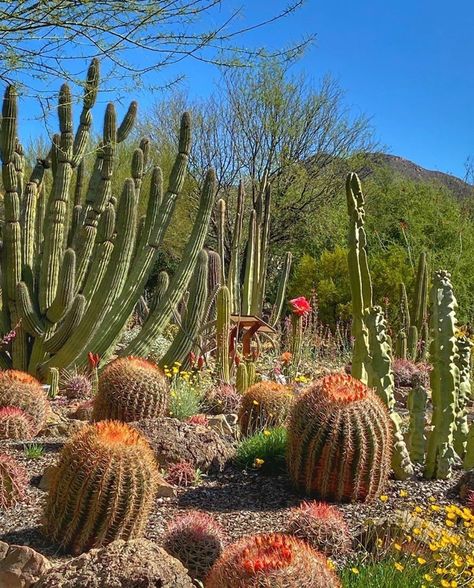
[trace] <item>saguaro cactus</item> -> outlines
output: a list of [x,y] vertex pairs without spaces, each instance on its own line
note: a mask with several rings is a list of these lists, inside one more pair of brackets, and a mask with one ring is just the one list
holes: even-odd
[[[96,158],[90,178],[84,178],[83,156],[88,144],[92,118],[91,111],[97,95],[99,77],[98,62],[94,60],[88,72],[79,127],[74,135],[71,92],[66,84],[61,88],[58,107],[60,133],[54,137],[49,155],[39,159],[27,183],[23,179],[23,153],[17,138],[17,97],[13,87],[8,87],[4,96],[0,140],[5,210],[5,220],[3,226],[2,280],[3,302],[0,325],[0,334],[9,332],[16,325],[16,336],[9,352],[1,352],[1,365],[29,371],[46,379],[51,368],[66,369],[86,366],[88,352],[107,357],[141,296],[157,257],[185,179],[190,143],[190,119],[188,113],[182,116],[178,151],[165,195],[161,170],[153,167],[146,218],[138,231],[137,211],[149,149],[149,140],[143,139],[133,155],[130,172],[118,204],[111,191],[118,144],[126,139],[134,124],[138,104],[132,102],[122,122],[118,124],[114,106],[109,104],[105,112],[102,139],[96,151]],[[146,355],[154,339],[167,324],[188,286],[206,235],[214,197],[214,175],[211,170],[207,175],[196,219],[182,261],[165,292],[150,313],[141,331],[125,350],[125,354]],[[49,169],[52,173],[51,193],[46,194],[45,175]],[[75,176],[75,191],[72,185]]]
[[427,479],[450,477],[453,463],[455,463],[454,438],[457,401],[457,392],[459,384],[459,369],[456,364],[457,358],[456,333],[456,314],[457,304],[452,287],[449,273],[445,271],[436,271],[434,277],[430,296],[431,302],[431,311],[430,328],[432,340],[430,350],[431,361],[433,365],[433,369],[430,374],[433,409],[432,424],[433,428],[428,440],[428,446],[424,474]]
[[354,346],[352,360],[352,376],[367,384],[367,365],[369,360],[368,339],[368,333],[365,321],[366,310],[372,306],[372,285],[368,266],[367,253],[367,241],[364,226],[365,211],[364,206],[365,201],[359,178],[356,174],[350,173],[346,181],[346,192],[349,217],[349,226],[348,243],[349,247],[348,258],[349,272],[352,301],[352,332],[354,339]]

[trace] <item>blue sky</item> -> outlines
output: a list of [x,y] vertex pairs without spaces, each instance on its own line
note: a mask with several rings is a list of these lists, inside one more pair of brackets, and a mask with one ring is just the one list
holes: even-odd
[[[471,0],[454,0],[448,4],[439,0],[399,0],[390,2],[382,0],[333,0],[329,1],[307,0],[306,5],[292,17],[246,36],[241,42],[247,45],[257,45],[275,49],[310,34],[316,34],[316,42],[293,69],[306,72],[315,79],[328,73],[332,74],[346,92],[346,101],[356,113],[363,112],[371,117],[379,140],[391,153],[407,158],[427,168],[448,172],[463,177],[466,157],[474,154],[474,4]],[[192,96],[204,96],[213,91],[212,81],[218,78],[218,72],[211,66],[189,60],[163,74],[163,81],[171,76],[183,73],[186,77],[185,85]],[[224,0],[224,14],[229,6],[243,5],[245,12],[241,22],[244,27],[248,21],[266,17],[283,5],[283,1],[251,0]],[[138,97],[142,110],[148,109],[157,97],[140,93]],[[26,105],[23,114],[31,121],[34,106]],[[38,134],[38,124],[31,124],[29,135]],[[100,104],[95,119],[100,119]]]

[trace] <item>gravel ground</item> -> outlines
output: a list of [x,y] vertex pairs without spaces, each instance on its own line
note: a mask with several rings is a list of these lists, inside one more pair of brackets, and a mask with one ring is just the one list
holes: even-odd
[[[301,498],[293,492],[285,476],[267,477],[257,471],[240,471],[230,467],[219,476],[203,477],[202,483],[196,487],[178,490],[178,497],[157,499],[155,508],[151,516],[146,536],[159,543],[167,522],[178,514],[191,509],[203,510],[212,514],[219,520],[232,540],[249,533],[284,530],[289,509],[299,503]],[[0,451],[6,450],[26,466],[30,479],[26,500],[14,508],[0,514],[0,540],[12,544],[29,545],[53,560],[68,559],[56,551],[41,534],[41,514],[46,494],[36,486],[46,466],[53,465],[65,439],[36,438],[35,443],[44,445],[44,455],[37,459],[26,459],[23,452],[24,444],[19,442],[0,442]],[[441,504],[451,502],[446,496],[447,490],[454,485],[462,472],[457,472],[453,478],[447,481],[426,481],[421,479],[406,481],[390,481],[385,493],[388,497],[386,503],[378,500],[371,504],[341,505],[342,509],[351,528],[356,534],[366,520],[386,515],[397,509],[426,504],[431,495]],[[406,491],[407,497],[399,496],[402,490]]]

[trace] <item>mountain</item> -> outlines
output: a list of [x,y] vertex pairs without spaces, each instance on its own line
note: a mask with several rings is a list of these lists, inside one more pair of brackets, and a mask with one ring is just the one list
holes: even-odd
[[454,176],[443,172],[428,170],[412,162],[401,157],[383,153],[374,153],[369,156],[369,163],[365,166],[361,175],[366,176],[370,175],[375,167],[385,167],[391,170],[396,174],[414,181],[434,183],[438,183],[449,189],[452,193],[460,199],[474,197],[474,186],[473,186]]

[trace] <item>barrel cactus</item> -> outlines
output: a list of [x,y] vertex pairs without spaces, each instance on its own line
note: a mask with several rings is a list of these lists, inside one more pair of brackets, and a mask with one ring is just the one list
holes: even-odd
[[0,511],[14,506],[24,498],[27,481],[27,476],[25,468],[18,463],[9,455],[4,453],[0,453]]
[[7,370],[5,371],[0,371],[0,407],[15,407],[24,411],[31,419],[31,435],[36,435],[44,426],[50,411],[49,401],[46,393],[37,379],[27,373],[17,370]]
[[263,534],[243,538],[227,548],[214,565],[206,581],[206,588],[337,588],[341,586],[340,582],[334,572],[330,570],[326,559],[306,543],[294,537],[280,534]]
[[127,540],[139,537],[143,534],[155,497],[158,481],[158,470],[154,455],[147,441],[135,430],[128,425],[117,421],[103,421],[86,426],[65,444],[51,483],[44,514],[44,534],[66,551],[76,554],[105,545],[117,539]]
[[99,387],[94,403],[93,419],[97,421],[105,419],[114,419],[126,422],[138,421],[143,419],[163,416],[166,412],[168,403],[169,389],[168,380],[160,369],[152,362],[136,357],[118,358],[106,366],[99,379]]
[[255,384],[248,389],[242,398],[239,419],[240,428],[243,434],[250,435],[258,431],[280,425],[286,421],[294,401],[294,397],[290,390],[285,386],[276,382],[265,381]]
[[238,411],[241,400],[241,396],[237,390],[233,385],[224,383],[219,383],[206,390],[203,400],[203,407],[206,413],[217,415],[218,414],[228,414],[235,413]]
[[297,490],[324,500],[339,502],[371,500],[378,496],[387,481],[391,457],[391,423],[387,408],[372,390],[351,376],[344,374],[331,374],[313,383],[305,393],[296,401],[291,414],[288,431],[288,466],[290,477]]
[[349,528],[341,512],[337,507],[321,502],[311,501],[313,502],[303,502],[299,507],[295,508],[290,511],[287,529],[288,533],[308,542],[312,547],[324,553],[328,556],[340,556],[345,554],[351,549],[351,537]]
[[84,400],[90,398],[92,394],[93,388],[91,379],[85,372],[77,370],[71,371],[66,370],[61,375],[60,388],[60,392],[69,399],[80,399]]
[[188,570],[189,575],[194,578],[203,580],[215,562],[220,556],[223,550],[225,537],[222,527],[216,522],[214,518],[206,513],[197,511],[191,511],[170,522],[163,539],[163,548],[171,555],[179,560]]
[[0,439],[28,439],[32,437],[33,427],[34,429],[32,418],[24,411],[16,407],[7,406],[0,408]]

